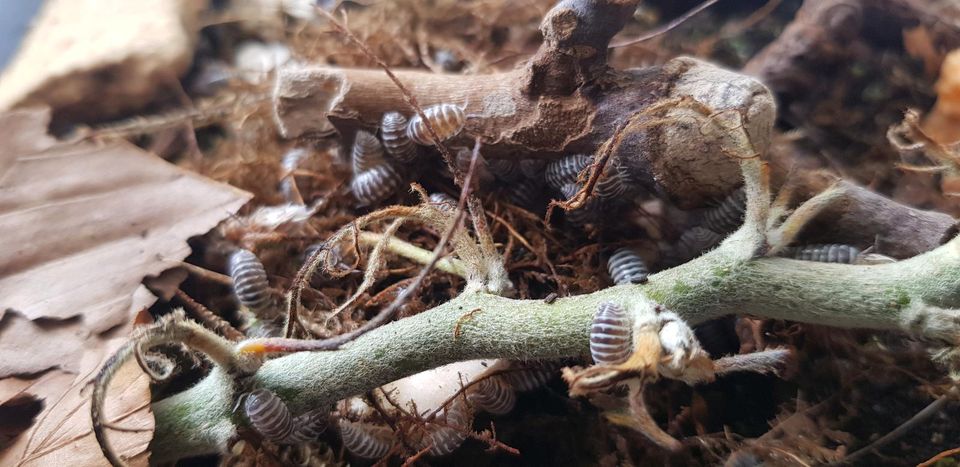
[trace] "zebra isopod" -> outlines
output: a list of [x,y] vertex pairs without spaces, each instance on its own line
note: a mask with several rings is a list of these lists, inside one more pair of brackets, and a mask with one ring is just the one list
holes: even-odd
[[516,396],[514,390],[509,386],[505,380],[498,376],[492,376],[480,380],[472,389],[468,395],[468,400],[480,409],[495,415],[500,415],[508,413],[512,410],[516,402]]
[[439,418],[445,422],[441,424],[432,423],[428,424],[428,435],[425,440],[430,443],[429,454],[433,456],[443,456],[452,453],[467,439],[471,420],[469,411],[461,401],[455,399]]
[[860,250],[853,246],[841,244],[811,244],[802,246],[786,248],[781,255],[799,260],[821,262],[852,264],[857,262],[861,254]]
[[727,234],[732,232],[742,225],[746,206],[746,194],[742,187],[730,195],[719,205],[704,212],[704,220],[703,225],[714,232],[721,234]]
[[363,206],[370,206],[387,198],[397,191],[401,184],[402,178],[396,169],[387,163],[383,163],[372,168],[356,174],[351,182],[351,189],[355,198]]
[[[580,154],[568,156],[549,162],[544,170],[544,176],[549,186],[556,190],[563,192],[568,197],[566,191],[576,192],[576,184],[580,172],[591,164],[592,160],[591,156]],[[572,183],[573,187],[569,187]]]
[[383,164],[383,148],[377,138],[371,133],[360,129],[356,134],[354,144],[351,152],[353,173],[356,175],[372,169]]
[[389,428],[365,423],[340,419],[338,423],[341,439],[345,448],[356,456],[369,459],[378,459],[384,457],[390,450],[394,443],[394,434]]
[[279,443],[286,442],[293,432],[293,422],[290,412],[282,400],[268,389],[258,389],[248,394],[244,403],[244,408],[246,416],[253,428],[266,439]]
[[[423,113],[441,142],[457,135],[463,128],[466,118],[463,108],[457,105],[446,103],[425,107]],[[407,127],[407,136],[418,144],[426,146],[436,145],[425,123],[418,113],[411,118]]]
[[273,310],[272,296],[270,290],[266,272],[263,265],[254,253],[245,249],[239,249],[232,253],[229,259],[228,272],[234,283],[234,292],[241,305],[249,310],[259,318],[272,318],[276,310]]
[[636,284],[645,282],[649,274],[649,270],[643,259],[635,250],[628,248],[619,248],[612,254],[608,260],[607,265],[608,272],[616,285],[631,284]]
[[593,319],[590,335],[590,349],[593,360],[598,364],[616,364],[625,361],[631,353],[631,320],[624,308],[612,302],[605,302],[600,304],[598,310]]
[[407,134],[408,119],[398,112],[388,112],[383,115],[381,122],[381,136],[383,141],[383,145],[389,155],[400,162],[409,163],[417,159],[417,149],[413,142]]
[[509,370],[500,375],[517,391],[524,392],[536,390],[544,385],[555,376],[556,372],[555,366],[547,363],[537,362],[521,363],[523,362],[513,362]]
[[685,231],[678,240],[675,246],[676,254],[686,260],[699,256],[700,254],[721,242],[723,238],[719,233],[704,227],[698,226]]

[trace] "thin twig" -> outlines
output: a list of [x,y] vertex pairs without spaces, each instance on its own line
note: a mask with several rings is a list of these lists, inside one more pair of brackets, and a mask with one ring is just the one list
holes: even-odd
[[865,456],[872,453],[893,441],[901,437],[934,415],[942,410],[951,399],[955,399],[960,392],[960,387],[954,385],[947,392],[936,399],[909,419],[890,432],[866,446],[854,452],[842,459],[842,463],[853,463]]
[[618,42],[611,44],[608,48],[617,48],[624,47],[644,42],[666,33],[682,24],[694,16],[712,6],[720,0],[707,0],[670,22],[643,35],[637,38]]
[[175,292],[175,296],[184,303],[185,307],[191,314],[195,318],[212,330],[221,334],[228,339],[236,341],[245,338],[244,334],[237,330],[228,322],[214,313],[203,305],[196,301],[182,290],[178,288]]

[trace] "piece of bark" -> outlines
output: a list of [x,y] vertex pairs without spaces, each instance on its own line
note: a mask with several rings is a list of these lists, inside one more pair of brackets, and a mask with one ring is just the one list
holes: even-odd
[[794,187],[802,200],[832,186],[843,191],[841,199],[818,214],[803,230],[799,237],[800,243],[840,243],[853,245],[862,248],[875,247],[874,252],[900,259],[909,258],[933,249],[951,239],[957,232],[957,220],[940,212],[921,210],[899,203],[851,182],[840,180],[827,172],[812,172],[801,176]]
[[[690,96],[719,113],[732,110],[739,114],[756,150],[762,154],[769,144],[776,108],[770,90],[754,79],[689,57],[679,57],[659,67],[619,71],[606,66],[606,49],[612,35],[620,29],[636,1],[596,0],[570,0],[561,2],[548,13],[541,27],[545,42],[527,65],[509,72],[486,75],[450,75],[401,70],[393,71],[422,107],[446,102],[463,106],[468,117],[464,131],[447,145],[471,145],[475,137],[481,138],[485,158],[554,158],[577,153],[595,154],[621,123],[662,101]],[[697,207],[728,194],[740,181],[738,161],[723,152],[719,133],[705,134],[702,125],[689,118],[698,116],[689,108],[673,107],[645,116],[640,126],[624,136],[612,154],[647,191],[663,193],[681,207]],[[392,111],[414,114],[399,90],[381,70],[363,70],[296,64],[280,70],[274,94],[275,117],[282,134],[289,139],[328,133],[335,128],[349,141],[357,128],[374,128],[384,113]],[[662,117],[672,122],[642,126]]]
[[173,83],[188,67],[192,58],[198,13],[204,2],[179,0],[47,0],[19,52],[0,77],[0,110],[33,105],[49,105],[55,110],[57,117],[72,120],[103,120],[140,108],[151,101],[164,84]]

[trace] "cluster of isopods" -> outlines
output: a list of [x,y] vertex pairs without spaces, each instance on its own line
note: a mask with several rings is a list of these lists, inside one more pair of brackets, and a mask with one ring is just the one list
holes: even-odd
[[[492,367],[493,372],[481,376],[477,383],[466,388],[465,397],[458,397],[451,401],[435,419],[427,421],[419,432],[419,439],[415,439],[414,448],[427,450],[427,454],[438,457],[452,453],[466,440],[470,432],[475,411],[483,411],[496,415],[508,413],[516,404],[516,393],[532,391],[541,387],[556,375],[560,365],[546,362],[506,362],[501,366]],[[388,426],[376,423],[357,421],[341,418],[338,422],[340,436],[345,448],[355,456],[370,459],[383,458],[399,440]]]
[[[382,116],[380,128],[380,140],[371,132],[361,130],[356,133],[351,152],[351,159],[353,174],[351,189],[354,197],[361,206],[371,206],[381,202],[397,192],[403,183],[407,166],[420,158],[420,152],[417,145],[430,146],[458,135],[463,128],[466,120],[463,108],[457,105],[444,103],[427,107],[422,110],[426,120],[415,114],[410,120],[399,112],[388,112]],[[435,132],[435,136],[428,130],[426,121]]]

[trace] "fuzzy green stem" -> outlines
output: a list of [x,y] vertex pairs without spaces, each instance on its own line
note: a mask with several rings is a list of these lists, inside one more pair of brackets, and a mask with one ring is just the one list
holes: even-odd
[[[562,298],[551,304],[538,300],[513,300],[483,293],[466,293],[435,308],[374,330],[340,351],[291,354],[266,362],[253,377],[253,384],[270,389],[287,401],[295,412],[332,405],[337,400],[360,393],[405,376],[456,361],[480,358],[544,359],[585,355],[588,350],[590,321],[599,304],[608,300],[628,305],[648,297],[672,309],[693,324],[724,314],[739,313],[827,325],[881,329],[904,329],[935,337],[958,335],[960,324],[953,309],[960,308],[960,240],[955,240],[931,252],[908,260],[884,265],[858,266],[805,262],[782,258],[747,259],[741,251],[757,239],[745,228],[715,250],[693,261],[650,277],[648,284],[618,286],[579,296]],[[159,461],[222,449],[233,432],[232,389],[216,372],[187,391],[153,405],[158,420],[153,455]]]

